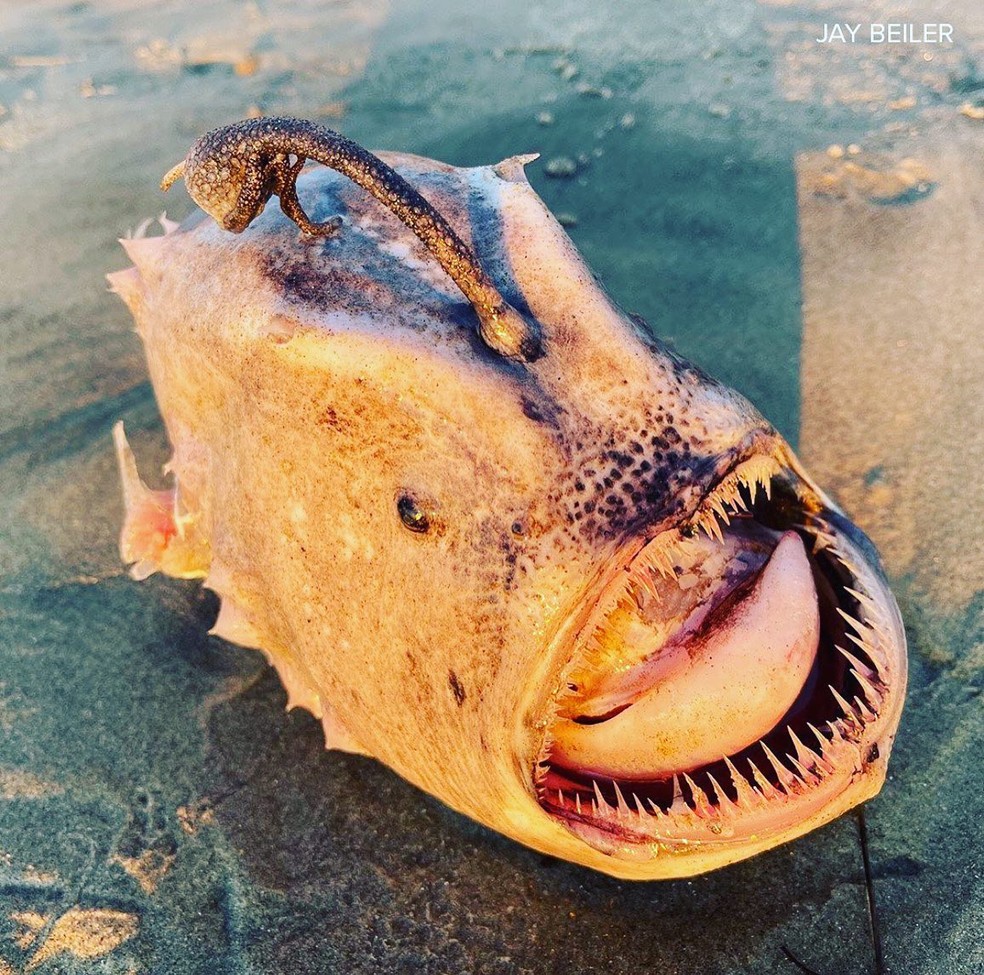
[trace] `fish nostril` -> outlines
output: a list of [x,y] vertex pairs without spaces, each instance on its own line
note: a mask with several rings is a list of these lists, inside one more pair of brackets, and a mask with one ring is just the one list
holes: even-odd
[[431,523],[427,513],[418,501],[411,494],[403,493],[397,498],[397,509],[402,522],[406,528],[415,533],[425,533],[430,530]]

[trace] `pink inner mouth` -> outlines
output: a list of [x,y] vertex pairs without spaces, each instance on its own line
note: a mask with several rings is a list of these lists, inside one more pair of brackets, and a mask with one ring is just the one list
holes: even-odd
[[[813,666],[818,649],[820,624],[817,594],[804,545],[795,531],[780,535],[760,528],[730,533],[722,544],[708,538],[691,542],[682,577],[643,589],[630,587],[630,600],[600,638],[619,643],[620,662],[599,679],[587,697],[570,700],[555,728],[554,759],[562,765],[595,775],[626,780],[645,780],[691,770],[737,752],[765,736],[794,704]],[[697,598],[680,626],[662,642],[668,597],[676,597],[678,611],[668,619],[672,623]],[[657,617],[664,626],[652,626]]]

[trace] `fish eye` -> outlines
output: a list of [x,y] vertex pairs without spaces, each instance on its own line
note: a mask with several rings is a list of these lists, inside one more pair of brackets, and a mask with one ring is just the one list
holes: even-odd
[[405,527],[416,533],[426,533],[431,527],[430,518],[420,503],[410,493],[402,493],[397,500],[397,511]]

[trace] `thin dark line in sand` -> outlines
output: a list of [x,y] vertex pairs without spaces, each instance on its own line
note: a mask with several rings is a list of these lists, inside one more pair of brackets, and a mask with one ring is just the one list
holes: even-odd
[[809,967],[797,958],[787,946],[782,945],[781,948],[787,959],[806,975],[818,975],[818,973]]
[[869,849],[869,841],[864,806],[857,808],[857,819],[864,870],[869,924],[874,954],[875,968],[876,975],[884,975],[884,961],[881,936],[878,920],[876,901],[873,882]]

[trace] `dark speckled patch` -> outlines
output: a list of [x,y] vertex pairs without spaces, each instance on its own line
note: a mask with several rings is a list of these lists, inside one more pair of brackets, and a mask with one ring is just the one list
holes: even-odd
[[456,703],[459,707],[463,705],[467,696],[467,691],[456,673],[450,669],[448,676],[448,683]]
[[[478,318],[472,306],[426,247],[412,236],[402,222],[366,192],[333,171],[318,167],[305,173],[298,182],[298,191],[313,220],[324,221],[339,215],[343,220],[341,230],[333,237],[302,241],[293,224],[270,208],[256,223],[256,228],[267,235],[261,246],[263,272],[271,279],[287,305],[329,316],[336,312],[369,315],[382,324],[429,335],[458,347],[463,354],[494,365],[500,371],[522,374],[520,365],[490,351],[478,336]],[[484,268],[516,308],[528,315],[526,304],[516,291],[504,261],[493,256],[501,253],[501,233],[498,216],[489,204],[477,205],[482,196],[447,167],[437,166],[433,172],[403,169],[404,174],[466,241],[473,243]]]
[[[445,322],[463,338],[476,327],[476,316],[464,296],[450,297],[429,284],[419,274],[410,272],[403,261],[384,250],[352,220],[347,220],[336,238],[302,243],[292,225],[284,221],[278,223],[273,241],[263,243],[263,268],[287,304],[325,315],[339,312],[370,315],[393,326],[419,332]],[[345,207],[325,207],[345,215]],[[433,260],[422,254],[421,261]]]

